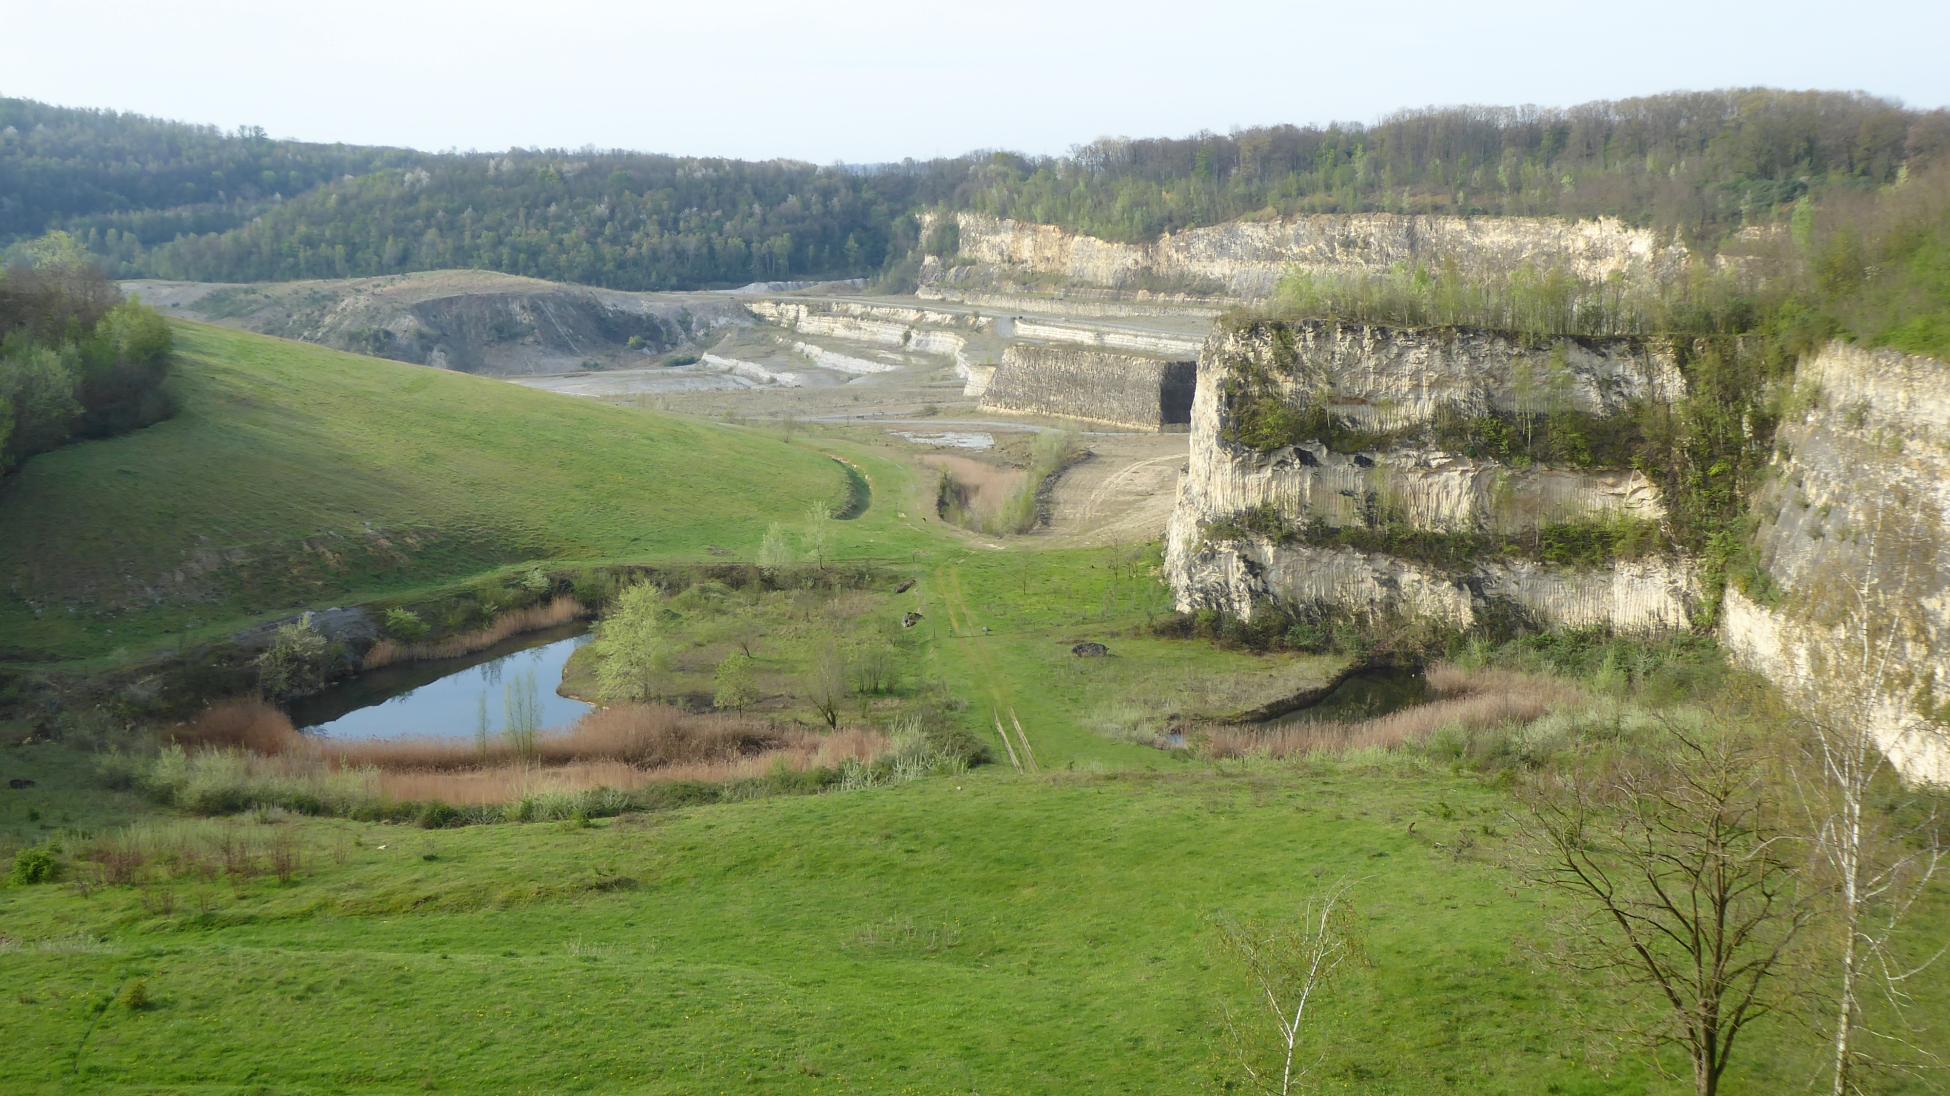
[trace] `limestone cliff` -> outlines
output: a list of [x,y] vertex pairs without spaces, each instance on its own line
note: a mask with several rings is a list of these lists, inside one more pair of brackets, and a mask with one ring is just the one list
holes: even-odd
[[1055,278],[1076,285],[1184,297],[1265,298],[1287,271],[1331,272],[1387,269],[1398,264],[1452,262],[1461,272],[1500,276],[1528,262],[1563,267],[1584,279],[1655,280],[1679,274],[1688,259],[1683,245],[1612,219],[1577,221],[1516,217],[1478,218],[1377,213],[1308,215],[1276,220],[1245,220],[1169,233],[1146,245],[1116,243],[1045,225],[960,212],[958,264],[928,263],[923,281],[936,292],[997,292]]
[[[746,302],[751,313],[762,320],[799,334],[838,339],[951,360],[965,383],[965,394],[980,396],[994,370],[994,358],[983,359],[992,339],[984,338],[998,328],[997,320],[982,313],[839,298],[759,298]],[[880,362],[800,341],[793,344],[794,351],[827,368],[856,373],[879,372],[896,367],[891,360]]]
[[983,396],[982,409],[1056,416],[1139,430],[1185,430],[1192,409],[1195,366],[1191,360],[1173,361],[1133,354],[1069,347],[1040,346],[1020,343],[1008,347]]
[[[1521,411],[1537,397],[1516,380],[1527,373],[1551,378],[1552,400],[1595,419],[1629,412],[1639,400],[1673,398],[1684,384],[1668,352],[1639,340],[1568,340],[1549,347],[1482,332],[1408,330],[1326,323],[1241,322],[1216,331],[1200,356],[1191,420],[1191,457],[1168,532],[1166,570],[1181,610],[1210,608],[1249,619],[1257,606],[1425,616],[1466,628],[1492,614],[1550,625],[1656,632],[1687,627],[1699,598],[1694,570],[1684,559],[1652,558],[1586,570],[1497,555],[1441,566],[1309,540],[1295,531],[1387,526],[1439,533],[1507,534],[1563,523],[1623,517],[1656,522],[1664,513],[1658,490],[1644,475],[1625,467],[1586,469],[1507,465],[1438,449],[1416,431],[1445,409],[1468,414]],[[1267,450],[1242,443],[1236,432],[1251,400],[1326,412],[1341,422],[1394,433],[1354,452],[1336,452],[1322,439],[1300,439]]]
[[1728,655],[1769,677],[1793,700],[1806,706],[1848,712],[1867,720],[1888,753],[1911,778],[1950,784],[1950,548],[1950,363],[1888,351],[1868,352],[1836,343],[1800,365],[1796,375],[1797,412],[1778,429],[1774,475],[1755,500],[1760,522],[1753,547],[1768,584],[1752,596],[1729,590],[1721,628]]

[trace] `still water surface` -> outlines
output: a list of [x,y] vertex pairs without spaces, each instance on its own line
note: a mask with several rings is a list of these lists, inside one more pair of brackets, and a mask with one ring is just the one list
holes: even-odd
[[292,721],[310,732],[337,739],[365,739],[411,737],[472,739],[485,721],[488,734],[497,736],[508,729],[510,702],[517,711],[530,702],[538,715],[538,730],[554,730],[569,727],[593,706],[556,693],[570,655],[590,639],[581,623],[522,635],[466,658],[399,665],[372,671],[292,705]]

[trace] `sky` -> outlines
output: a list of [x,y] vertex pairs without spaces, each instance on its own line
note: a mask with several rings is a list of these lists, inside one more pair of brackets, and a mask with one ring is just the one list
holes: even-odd
[[1673,90],[1755,85],[1871,91],[1919,107],[1950,106],[1950,0],[1824,2],[1691,0],[1405,3],[1398,0],[1128,0],[1124,2],[861,0],[465,0],[168,0],[0,0],[0,95],[127,111],[221,126],[260,125],[275,137],[409,146],[426,150],[589,146],[681,154],[855,162],[922,159],[996,147],[1051,155],[1100,136],[1174,136],[1270,123],[1372,122],[1397,108],[1465,103],[1563,105]]

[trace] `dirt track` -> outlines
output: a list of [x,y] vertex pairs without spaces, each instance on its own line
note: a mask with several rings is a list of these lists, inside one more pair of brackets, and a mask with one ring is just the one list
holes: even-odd
[[1094,435],[1088,439],[1093,458],[1069,468],[1055,483],[1051,498],[1050,524],[1031,536],[1074,545],[1137,543],[1162,537],[1174,502],[1178,477],[1188,458],[1188,434],[1161,434]]

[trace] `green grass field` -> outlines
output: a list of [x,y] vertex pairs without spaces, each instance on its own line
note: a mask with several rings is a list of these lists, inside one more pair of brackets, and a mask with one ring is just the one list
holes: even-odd
[[711,545],[749,555],[769,520],[845,494],[845,478],[830,459],[759,433],[541,393],[502,382],[350,355],[292,342],[198,325],[180,325],[178,362],[169,384],[182,409],[172,420],[121,438],[74,445],[36,459],[0,485],[0,658],[74,660],[134,654],[186,639],[210,639],[251,619],[454,581],[523,560],[702,559]]
[[[1212,946],[1214,915],[1278,916],[1327,883],[1351,878],[1368,963],[1327,995],[1306,1053],[1323,1092],[1678,1093],[1635,1056],[1590,1055],[1589,1025],[1619,1020],[1617,1005],[1569,990],[1532,952],[1549,946],[1548,908],[1501,864],[1508,798],[1473,777],[1398,765],[1018,777],[991,772],[894,788],[761,801],[610,820],[587,830],[540,823],[435,831],[323,821],[195,823],[264,849],[281,830],[302,837],[297,876],[101,888],[84,895],[59,885],[0,888],[4,1091],[1189,1092],[1226,1076],[1220,1007],[1252,1008],[1244,976]],[[1819,1041],[1787,1021],[1759,1027],[1727,1092],[1758,1093],[1800,1084],[1818,1065]],[[1941,980],[1925,988],[1924,1012],[1939,1035],[1950,1001]],[[131,1009],[124,995],[140,979],[150,1004]]]
[[[1546,959],[1556,909],[1512,870],[1507,780],[1398,754],[1367,763],[1202,763],[1098,733],[1105,711],[1132,704],[1192,712],[1316,684],[1343,664],[1330,657],[1258,656],[1152,633],[1169,606],[1153,549],[1002,550],[929,519],[928,483],[883,450],[824,434],[782,440],[201,327],[183,327],[179,418],[142,434],[43,456],[0,492],[0,567],[38,578],[0,604],[6,646],[95,663],[272,612],[432,587],[534,559],[587,561],[749,559],[762,531],[846,490],[831,454],[859,467],[873,486],[866,512],[834,526],[835,553],[917,579],[906,595],[874,590],[870,613],[923,612],[910,634],[914,679],[963,701],[954,715],[992,745],[995,716],[1021,721],[1043,772],[1019,776],[1005,764],[889,787],[734,802],[576,824],[498,824],[433,830],[280,813],[193,820],[103,785],[90,754],[64,743],[0,748],[0,776],[35,781],[0,793],[0,852],[51,840],[72,868],[64,881],[0,887],[0,1092],[742,1092],[1015,1093],[1243,1091],[1224,1049],[1225,1009],[1266,1030],[1244,973],[1218,947],[1215,917],[1279,918],[1338,880],[1351,880],[1364,961],[1322,998],[1301,1058],[1319,1092],[1633,1094],[1687,1091],[1690,1081],[1598,1036],[1630,1015],[1619,996],[1572,987]],[[1753,1029],[1723,1092],[1797,1090],[1820,1070],[1820,1037],[1783,1018]],[[127,576],[172,576],[202,537],[252,560],[184,579],[146,609],[126,596]],[[1950,977],[1919,987],[1920,1043],[1950,1040]],[[89,880],[91,842],[147,850],[127,879]],[[1919,946],[1950,932],[1950,892],[1939,886],[1915,916]],[[369,523],[398,548],[354,550]],[[1071,644],[1105,642],[1109,658],[1076,659]]]

